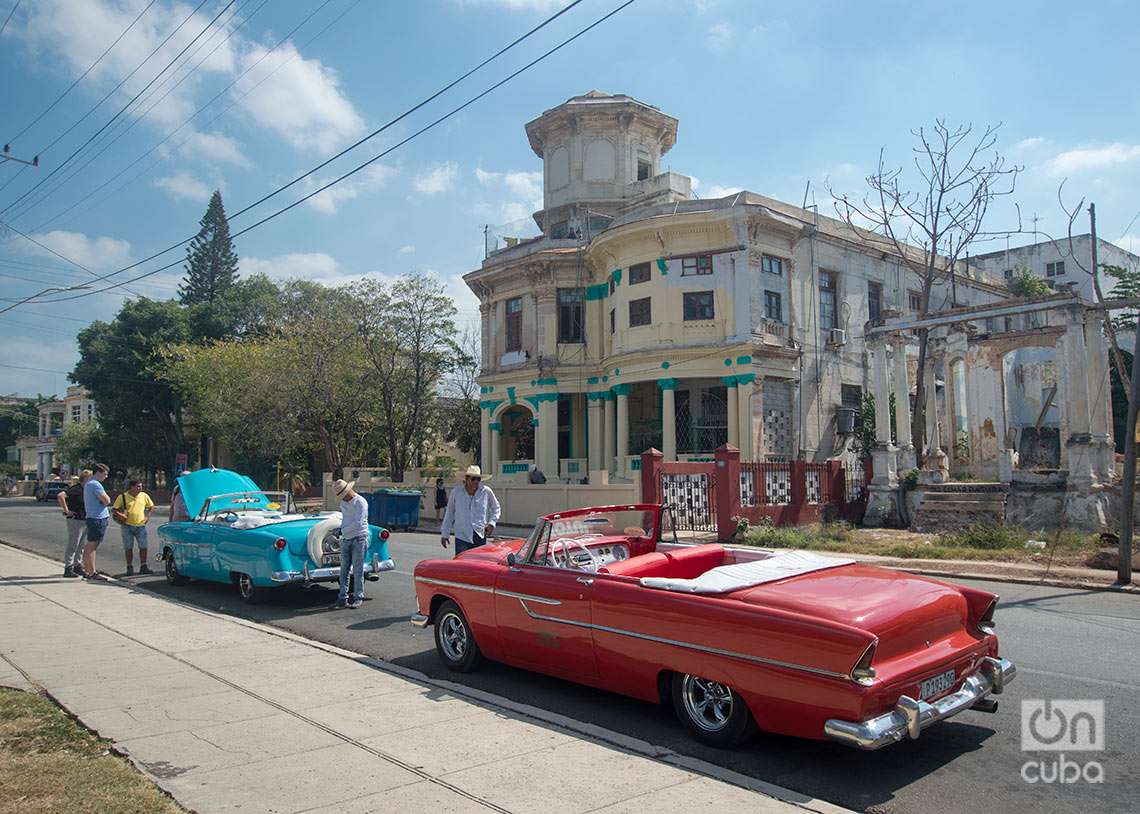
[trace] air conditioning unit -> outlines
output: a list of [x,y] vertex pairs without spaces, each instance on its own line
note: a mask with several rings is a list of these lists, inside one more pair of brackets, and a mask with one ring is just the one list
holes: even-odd
[[845,345],[847,341],[846,331],[843,329],[831,329],[828,343],[834,345]]

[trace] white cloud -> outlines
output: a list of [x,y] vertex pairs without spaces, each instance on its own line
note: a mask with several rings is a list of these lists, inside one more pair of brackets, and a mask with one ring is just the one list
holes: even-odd
[[180,172],[174,175],[157,178],[154,182],[155,186],[163,190],[176,200],[185,199],[199,201],[207,201],[213,190],[208,185],[185,172]]
[[438,195],[449,191],[453,188],[458,176],[458,165],[453,162],[444,162],[433,166],[428,170],[416,176],[412,184],[416,192],[425,195]]
[[1012,148],[1012,152],[1026,152],[1041,146],[1046,140],[1041,137],[1027,137],[1014,144]]
[[[287,42],[237,83],[234,89],[240,107],[259,125],[275,132],[295,147],[310,152],[329,152],[364,132],[364,122],[349,99],[343,94],[336,72],[317,59],[306,59],[301,56],[292,42]],[[241,68],[246,68],[265,56],[269,49],[256,44],[242,55]],[[266,77],[270,77],[254,91],[242,96]]]
[[410,254],[414,254],[417,248],[413,245],[408,244],[400,247],[398,253],[402,255]]
[[263,274],[273,279],[280,280],[298,278],[327,283],[344,281],[340,278],[346,277],[337,260],[330,255],[322,252],[291,253],[264,258],[250,256],[242,257],[240,261],[240,270],[243,275]]
[[551,11],[567,5],[571,0],[458,0],[458,4],[462,6],[481,6],[492,5],[499,6],[516,11]]
[[541,171],[488,171],[476,167],[475,175],[479,185],[500,200],[496,202],[482,202],[473,207],[473,214],[523,234],[535,230],[532,213],[543,208],[543,175]]
[[[42,0],[24,6],[24,13],[11,30],[24,41],[33,57],[60,69],[69,80],[84,71],[131,22],[141,8],[141,3],[104,0]],[[142,17],[91,73],[85,83],[88,89],[102,95],[146,58],[191,12],[192,6],[180,1],[159,4]],[[236,38],[226,40],[216,27],[201,38],[207,43],[188,65],[194,66],[200,58],[205,60],[184,82],[159,101],[168,88],[156,83],[153,94],[144,94],[138,105],[141,112],[151,108],[145,117],[165,126],[181,122],[195,109],[194,94],[197,87],[212,74],[230,74],[234,70]],[[195,13],[147,63],[145,67],[129,79],[117,93],[118,103],[123,104],[144,88],[159,67],[166,65],[206,27],[215,12]],[[233,28],[241,19],[228,14],[221,19]]]
[[226,163],[241,166],[247,166],[250,162],[240,149],[236,140],[219,132],[204,133],[200,132],[193,132],[183,141],[182,148],[186,154],[199,157],[217,163]]
[[1119,247],[1132,253],[1140,254],[1140,234],[1129,233],[1112,242]]
[[738,186],[726,186],[714,184],[703,193],[701,197],[707,199],[713,199],[725,197],[743,191],[743,188]]
[[[128,264],[132,245],[128,241],[104,236],[100,236],[92,238],[82,233],[59,230],[30,235],[37,241],[73,261],[93,270],[102,270],[111,269]],[[27,241],[21,241],[20,245],[29,253],[58,259],[54,255]]]
[[710,48],[716,50],[720,50],[728,46],[734,35],[734,28],[728,23],[722,21],[709,27],[706,34],[706,40]]
[[[336,214],[342,202],[354,199],[362,195],[382,188],[390,178],[399,173],[396,168],[382,164],[373,164],[360,172],[313,197],[306,202],[309,207],[323,214]],[[311,191],[325,185],[331,178],[314,179],[310,176],[305,180],[306,188]]]
[[1079,148],[1063,152],[1046,162],[1046,167],[1053,175],[1067,175],[1087,170],[1101,169],[1140,160],[1140,144],[1131,145],[1118,142],[1101,147]]

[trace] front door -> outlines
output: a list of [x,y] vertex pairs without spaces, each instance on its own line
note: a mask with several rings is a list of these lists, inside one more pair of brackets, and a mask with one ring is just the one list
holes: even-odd
[[572,679],[589,680],[598,676],[591,625],[591,604],[594,575],[588,572],[533,564],[523,564],[503,569],[497,583],[495,594],[496,624],[499,630],[504,660],[541,672]]
[[215,530],[212,524],[207,522],[184,522],[178,534],[178,555],[175,561],[184,576],[199,578],[211,579],[215,576],[210,566],[212,558],[213,541]]

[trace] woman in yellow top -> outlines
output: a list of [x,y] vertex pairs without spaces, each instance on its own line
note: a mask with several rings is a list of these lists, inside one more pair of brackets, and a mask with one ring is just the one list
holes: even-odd
[[148,574],[152,573],[147,563],[148,546],[147,523],[155,504],[147,493],[142,490],[143,482],[136,480],[130,482],[128,490],[120,494],[115,500],[112,507],[114,517],[121,525],[122,540],[126,559],[126,575],[134,575],[133,558],[133,547],[136,542],[139,550],[139,574]]

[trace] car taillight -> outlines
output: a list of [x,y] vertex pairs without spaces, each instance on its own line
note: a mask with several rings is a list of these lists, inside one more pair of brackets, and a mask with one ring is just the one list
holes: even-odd
[[390,532],[386,529],[380,529],[379,536],[381,540],[386,540],[390,537]]
[[281,551],[286,548],[286,540],[283,538],[277,538],[274,543],[275,550]]
[[877,640],[869,645],[854,667],[851,672],[851,678],[857,682],[864,685],[870,685],[875,677],[875,670],[870,666],[878,643]]
[[999,598],[995,596],[990,602],[986,609],[979,618],[976,624],[977,628],[985,635],[994,635],[996,624],[993,618]]

